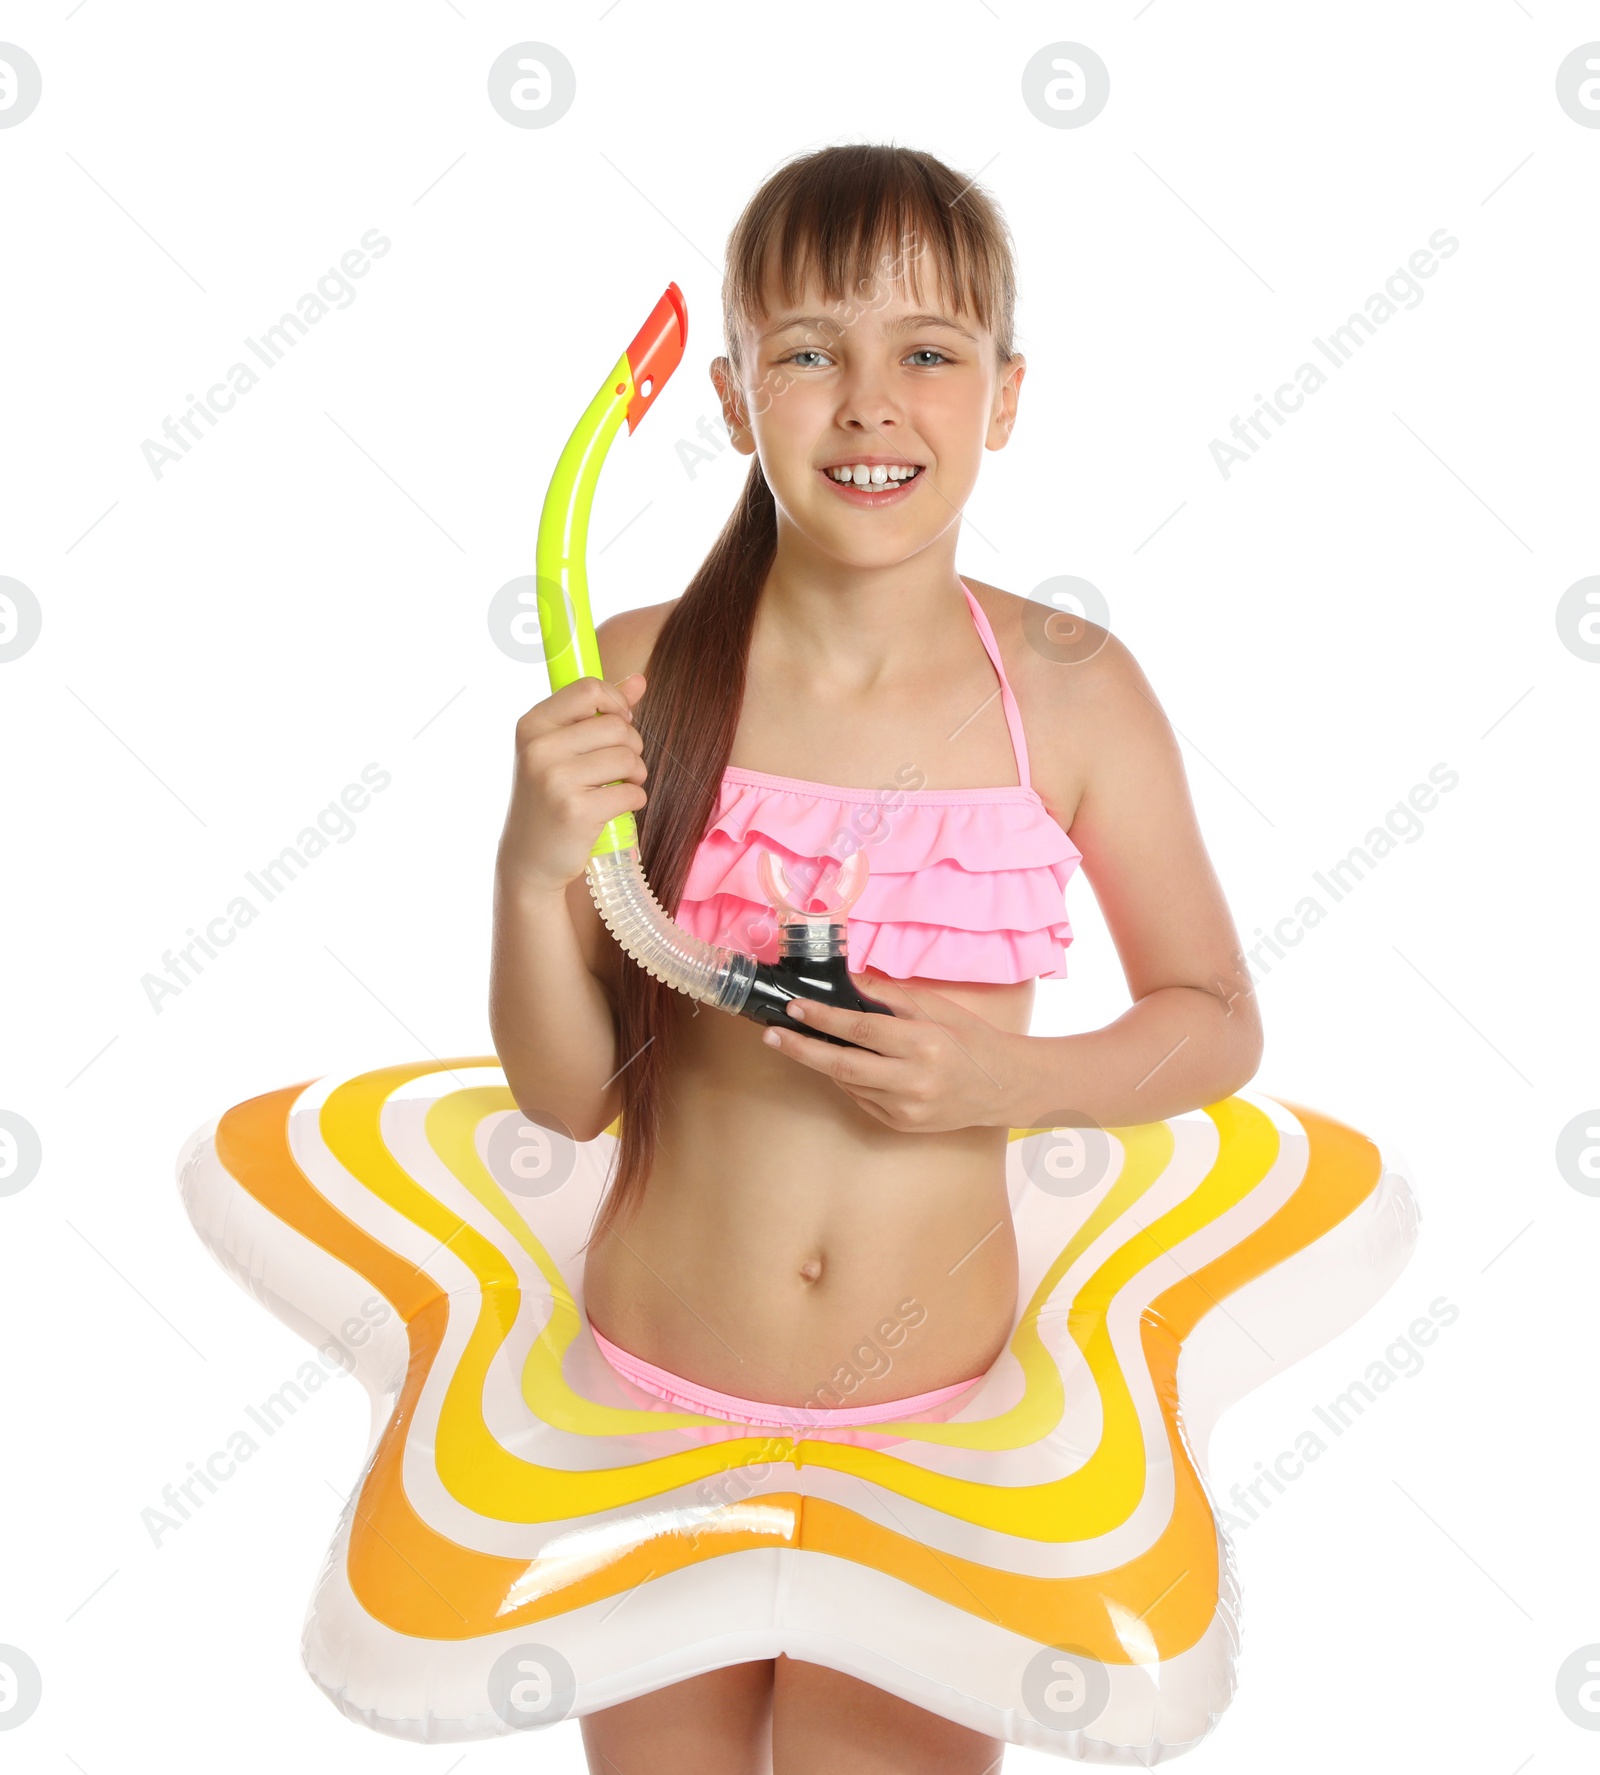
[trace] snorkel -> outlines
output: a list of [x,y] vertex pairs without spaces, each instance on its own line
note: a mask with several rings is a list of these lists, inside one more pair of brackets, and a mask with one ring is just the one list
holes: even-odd
[[[792,1025],[785,1008],[797,996],[886,1015],[890,1008],[861,994],[848,977],[845,915],[867,882],[867,858],[859,848],[840,865],[836,889],[820,910],[816,892],[799,904],[778,857],[763,851],[757,873],[779,920],[780,954],[774,963],[699,939],[679,926],[657,900],[643,873],[634,815],[626,811],[606,822],[586,864],[586,881],[602,921],[624,951],[652,977],[699,1002],[765,1024]],[[537,610],[552,693],[584,676],[605,679],[590,611],[586,558],[590,514],[602,466],[625,420],[630,436],[682,359],[687,330],[687,307],[679,286],[672,282],[600,387],[564,447],[544,499],[536,546]],[[853,1045],[813,1029],[808,1035],[842,1045]]]

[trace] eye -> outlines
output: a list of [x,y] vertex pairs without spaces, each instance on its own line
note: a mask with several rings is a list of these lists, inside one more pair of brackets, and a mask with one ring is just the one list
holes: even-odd
[[918,348],[908,355],[908,360],[925,360],[918,363],[915,367],[934,367],[933,363],[925,361],[930,359],[940,363],[946,363],[951,361],[947,355],[935,348]]
[[[807,358],[826,361],[826,354],[815,348],[801,348],[779,361],[792,363],[802,358]],[[800,367],[820,367],[816,364],[807,363]]]

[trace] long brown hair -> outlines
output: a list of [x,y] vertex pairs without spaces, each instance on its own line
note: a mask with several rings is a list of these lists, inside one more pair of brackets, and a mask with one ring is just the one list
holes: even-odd
[[[1010,236],[996,204],[976,184],[925,152],[888,145],[838,145],[812,152],[780,166],[751,197],[730,235],[722,293],[727,356],[741,381],[741,328],[764,311],[770,283],[785,303],[796,300],[813,274],[846,325],[852,304],[902,277],[920,300],[922,262],[928,259],[940,299],[972,315],[994,337],[1002,363],[1012,358],[1015,285]],[[653,891],[669,913],[678,907],[695,850],[712,815],[742,709],[748,651],[757,605],[777,548],[776,505],[758,459],[753,460],[740,498],[708,555],[663,624],[646,667],[647,689],[634,711],[646,761],[648,802],[639,817],[641,859]],[[591,1238],[631,1219],[643,1195],[659,1133],[662,1094],[674,1024],[674,992],[637,967],[624,965],[617,1011],[623,1109],[617,1162]]]

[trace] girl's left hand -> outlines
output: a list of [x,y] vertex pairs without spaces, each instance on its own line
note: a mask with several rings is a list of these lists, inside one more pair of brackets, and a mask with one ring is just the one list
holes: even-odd
[[[1017,1046],[1029,1038],[1002,1031],[944,995],[922,987],[914,995],[898,983],[878,975],[852,976],[861,992],[891,1006],[894,1016],[847,1010],[810,1000],[793,1000],[787,1010],[792,1028],[767,1027],[761,1039],[810,1069],[827,1075],[866,1112],[899,1131],[932,1133],[974,1126],[1011,1125],[1007,1102],[1020,1072]],[[852,1049],[807,1037],[805,1026],[856,1044]]]

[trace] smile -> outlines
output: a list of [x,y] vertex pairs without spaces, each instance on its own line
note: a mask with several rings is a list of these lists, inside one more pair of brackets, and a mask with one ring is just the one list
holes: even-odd
[[879,462],[840,463],[819,470],[834,491],[854,504],[874,507],[896,502],[908,496],[910,485],[921,476],[924,465],[902,462]]

